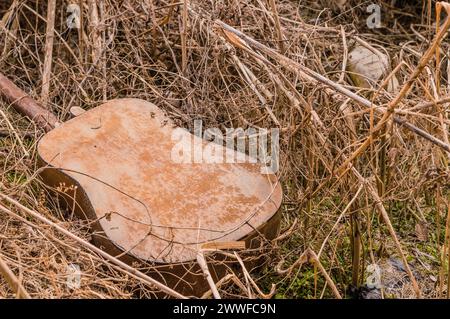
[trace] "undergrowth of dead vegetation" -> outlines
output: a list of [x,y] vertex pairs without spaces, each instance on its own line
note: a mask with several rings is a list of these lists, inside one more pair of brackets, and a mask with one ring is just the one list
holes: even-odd
[[[57,0],[52,65],[48,94],[42,94],[46,35],[47,0],[1,0],[0,10],[0,70],[34,98],[46,105],[62,120],[68,120],[70,107],[93,108],[109,99],[128,97],[145,99],[161,107],[180,126],[192,129],[194,119],[202,119],[205,127],[280,128],[280,169],[277,174],[283,186],[282,223],[280,236],[266,245],[263,253],[270,257],[263,266],[249,273],[253,283],[242,273],[219,286],[221,297],[324,298],[368,298],[376,292],[380,298],[448,297],[449,274],[450,152],[393,120],[395,115],[449,145],[450,44],[447,39],[435,46],[440,53],[439,66],[433,57],[421,71],[406,94],[400,98],[392,114],[387,111],[415,71],[436,35],[435,1],[369,1],[221,0],[217,1],[125,0]],[[0,254],[32,298],[154,298],[154,290],[48,225],[24,215],[15,207],[2,200],[0,204],[26,219],[20,220],[0,211]],[[0,100],[0,193],[12,197],[85,240],[90,241],[89,223],[78,219],[49,195],[36,174],[36,143],[43,132],[16,113],[5,100]],[[345,68],[349,51],[357,45],[364,45],[389,55],[390,72],[399,80],[399,90],[390,92],[382,82],[371,88],[356,87]],[[372,107],[359,103],[297,69],[301,65],[329,79],[337,86],[354,92],[373,103]],[[72,3],[82,4],[81,29],[68,29],[66,7]],[[367,26],[367,6],[373,3],[380,5],[382,26],[373,30]],[[67,269],[72,264],[80,265],[82,273],[80,289],[70,289],[67,285]],[[238,29],[259,44],[271,49],[271,53],[233,37],[217,21]],[[370,289],[367,284],[375,266],[381,270],[382,290]],[[15,297],[6,280],[0,278],[0,297]],[[92,15],[94,5],[98,14]]]

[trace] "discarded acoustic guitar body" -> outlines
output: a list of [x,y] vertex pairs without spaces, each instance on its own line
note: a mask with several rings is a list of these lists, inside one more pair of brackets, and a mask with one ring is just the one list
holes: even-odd
[[[103,249],[129,263],[136,261],[151,263],[154,267],[150,275],[183,294],[201,296],[209,287],[196,260],[198,250],[206,244],[245,240],[248,248],[262,243],[255,235],[262,234],[269,240],[277,235],[280,218],[279,209],[282,197],[281,188],[275,176],[261,174],[259,164],[202,164],[178,163],[172,159],[175,145],[180,141],[173,139],[175,129],[191,141],[198,138],[179,128],[154,104],[139,99],[116,99],[90,110],[62,124],[47,122],[50,126],[57,126],[38,141],[38,153],[42,170],[41,176],[47,185],[58,191],[80,217],[93,221],[93,242]],[[36,117],[22,110],[26,99],[33,101],[17,88],[7,89],[12,83],[0,74],[0,90],[11,102],[21,100],[15,108],[42,125],[44,110]],[[217,280],[226,273],[224,263],[233,262],[224,260],[219,266],[209,267],[213,278]],[[210,143],[201,140],[204,146]],[[222,255],[216,254],[219,261]]]

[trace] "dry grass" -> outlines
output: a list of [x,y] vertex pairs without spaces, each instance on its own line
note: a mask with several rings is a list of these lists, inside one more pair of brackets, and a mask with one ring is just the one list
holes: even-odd
[[[349,50],[360,40],[389,53],[392,67],[402,87],[413,73],[434,36],[434,9],[428,19],[427,1],[408,1],[403,9],[378,1],[383,7],[382,29],[368,29],[365,22],[368,2],[348,1],[341,9],[334,1],[254,0],[188,1],[191,9],[183,11],[183,1],[129,0],[73,1],[84,3],[82,30],[67,29],[65,22],[67,1],[57,0],[51,79],[47,106],[63,120],[68,119],[70,107],[92,108],[110,98],[135,97],[151,101],[165,109],[180,126],[191,127],[195,118],[201,118],[207,127],[279,127],[281,131],[280,177],[285,195],[283,206],[283,234],[269,245],[271,259],[264,269],[249,273],[255,284],[241,274],[241,278],[227,277],[219,291],[223,297],[243,297],[268,295],[274,283],[277,297],[297,298],[350,297],[350,287],[365,284],[367,265],[375,263],[385,268],[387,256],[402,258],[386,221],[387,215],[422,294],[427,298],[446,297],[448,292],[448,224],[450,180],[449,162],[450,154],[414,133],[388,120],[361,153],[356,151],[378,125],[383,114],[340,95],[321,84],[313,83],[293,69],[286,68],[279,60],[253,48],[242,49],[213,22],[219,19],[296,62],[367,98],[376,105],[387,107],[396,96],[383,88],[365,89],[353,87],[343,65]],[[32,218],[25,223],[0,212],[0,254],[32,298],[118,298],[151,297],[154,291],[53,229]],[[36,142],[43,133],[18,115],[0,100],[5,116],[0,118],[0,192],[12,197],[88,241],[88,224],[73,217],[48,195],[35,175]],[[11,0],[0,2],[0,17],[10,8],[10,19],[0,26],[0,70],[35,98],[40,100],[45,57],[47,5],[43,0]],[[444,142],[448,134],[449,115],[446,97],[450,94],[449,42],[440,44],[441,62],[439,68],[431,61],[396,107],[402,111],[396,114]],[[386,288],[384,296],[407,298],[417,296],[406,270],[399,277],[405,289]],[[80,265],[83,273],[81,289],[70,290],[66,285],[67,268],[72,262]],[[6,281],[0,278],[0,297],[15,297]],[[352,170],[337,174],[345,159],[354,157]],[[97,7],[97,17],[92,14],[92,5]]]

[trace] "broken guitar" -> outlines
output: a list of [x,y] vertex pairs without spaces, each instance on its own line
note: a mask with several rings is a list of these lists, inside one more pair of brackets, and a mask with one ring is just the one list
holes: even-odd
[[[0,73],[0,92],[16,110],[26,116],[47,132],[40,140],[37,148],[41,179],[52,189],[82,218],[92,221],[93,241],[97,246],[128,263],[139,262],[151,265],[149,274],[179,292],[199,296],[209,288],[200,266],[195,261],[199,249],[217,247],[226,242],[245,241],[247,247],[254,247],[261,244],[263,237],[270,239],[276,237],[280,218],[279,209],[282,197],[281,187],[274,174],[261,174],[259,165],[255,163],[227,163],[205,164],[175,163],[171,158],[172,150],[176,142],[172,138],[174,130],[181,130],[154,104],[138,99],[122,99],[112,100],[86,112],[64,123],[59,123],[56,117],[42,107]],[[234,264],[222,254],[210,252],[218,262],[209,267],[214,281],[226,274],[226,263]],[[181,131],[190,138],[199,138],[186,131]]]

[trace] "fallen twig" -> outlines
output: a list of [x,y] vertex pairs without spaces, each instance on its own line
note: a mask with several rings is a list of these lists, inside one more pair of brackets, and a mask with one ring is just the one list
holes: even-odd
[[200,266],[201,269],[204,274],[209,285],[211,289],[213,295],[215,299],[221,299],[221,297],[219,293],[209,270],[202,250],[200,248],[197,253],[197,261]]
[[49,96],[50,86],[50,82],[52,71],[53,52],[54,32],[55,17],[56,5],[56,0],[48,0],[47,17],[46,35],[45,52],[45,57],[43,71],[42,81],[41,102],[44,107],[46,107],[48,102]]
[[32,298],[30,296],[18,279],[11,270],[3,259],[0,253],[0,273],[6,280],[9,285],[13,291],[17,294],[18,298],[28,299]]

